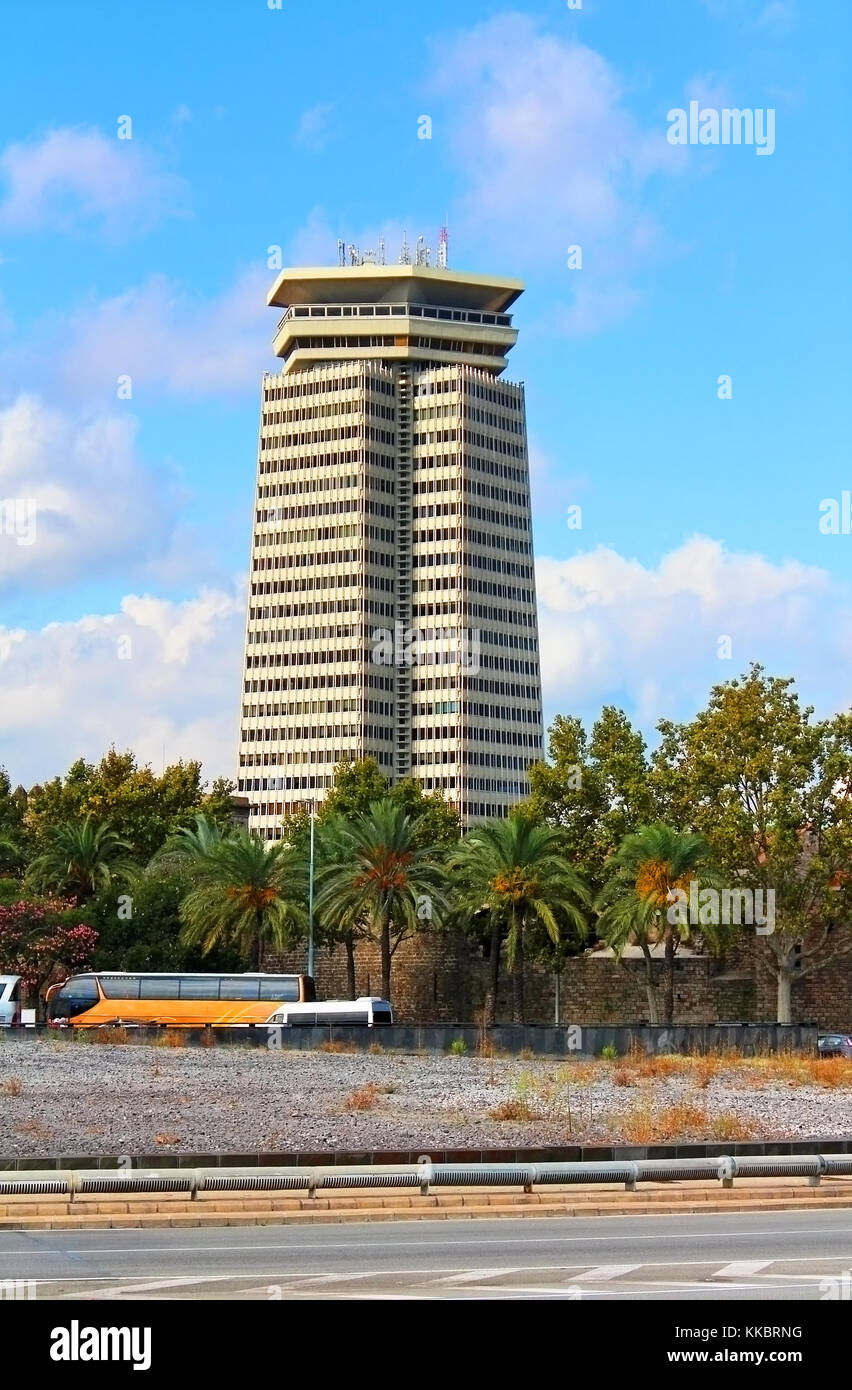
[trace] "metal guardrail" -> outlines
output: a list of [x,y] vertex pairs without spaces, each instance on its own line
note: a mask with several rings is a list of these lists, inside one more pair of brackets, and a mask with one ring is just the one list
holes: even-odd
[[724,1188],[732,1187],[735,1179],[786,1177],[805,1177],[809,1186],[818,1186],[823,1177],[852,1176],[852,1154],[769,1156],[555,1163],[433,1164],[426,1156],[415,1164],[344,1168],[340,1167],[200,1169],[111,1172],[100,1170],[70,1170],[66,1173],[54,1172],[0,1173],[0,1196],[50,1196],[72,1201],[83,1195],[183,1193],[194,1199],[203,1192],[274,1192],[303,1191],[313,1198],[318,1191],[353,1189],[418,1189],[424,1195],[440,1187],[519,1187],[528,1193],[540,1185],[622,1184],[633,1192],[641,1182],[718,1180]]

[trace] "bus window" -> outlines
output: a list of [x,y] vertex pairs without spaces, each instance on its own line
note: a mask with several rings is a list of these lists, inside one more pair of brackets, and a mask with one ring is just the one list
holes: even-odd
[[298,1002],[300,998],[300,977],[265,978],[260,981],[260,1000]]
[[95,977],[72,977],[51,998],[49,1002],[51,1018],[71,1018],[88,1010],[99,1002],[100,997]]
[[257,1000],[259,996],[259,980],[246,977],[228,977],[221,980],[219,998],[223,1000]]
[[218,976],[190,976],[181,979],[179,997],[183,1000],[192,1000],[196,1001],[218,999],[220,982]]
[[135,999],[139,997],[140,989],[140,978],[135,976],[113,978],[106,976],[100,978],[104,996],[108,998],[123,999]]
[[142,977],[139,998],[144,999],[174,999],[178,998],[180,981],[178,977],[164,977]]

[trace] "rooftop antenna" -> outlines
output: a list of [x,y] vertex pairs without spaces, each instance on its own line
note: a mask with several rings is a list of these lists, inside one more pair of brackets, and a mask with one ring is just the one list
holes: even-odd
[[411,258],[409,246],[407,240],[407,233],[404,229],[402,248],[399,257],[399,264],[404,265],[411,265]]
[[337,242],[338,260],[339,266],[345,266],[346,262],[346,251],[345,242],[339,238]]
[[448,265],[448,228],[446,224],[440,228],[436,263],[439,268],[446,269]]
[[426,247],[424,236],[419,236],[416,245],[415,262],[417,266],[429,266],[430,255],[431,253],[430,248]]
[[378,262],[381,266],[385,264],[385,241],[384,237],[379,237],[377,250]]
[[358,248],[354,244],[350,244],[348,248],[349,262],[351,266],[358,266],[360,259]]

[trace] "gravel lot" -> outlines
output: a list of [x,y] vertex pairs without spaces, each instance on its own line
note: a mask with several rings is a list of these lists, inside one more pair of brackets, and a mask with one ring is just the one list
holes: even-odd
[[[636,1111],[651,1117],[674,1106],[689,1106],[683,1138],[772,1138],[852,1136],[852,1063],[848,1085],[826,1088],[757,1076],[753,1085],[740,1074],[723,1070],[700,1089],[694,1072],[616,1084],[617,1064],[578,1062],[562,1066],[550,1060],[441,1055],[349,1054],[259,1049],[230,1045],[208,1049],[83,1043],[29,1038],[0,1044],[0,1157],[232,1151],[339,1150],[522,1146],[599,1141],[651,1142],[630,1131]],[[745,1133],[717,1132],[721,1124],[744,1127]],[[491,1112],[502,1110],[521,1114],[499,1120]]]

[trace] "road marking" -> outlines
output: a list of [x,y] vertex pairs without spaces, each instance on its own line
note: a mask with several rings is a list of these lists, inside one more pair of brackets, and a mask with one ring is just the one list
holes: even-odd
[[489,1268],[474,1270],[465,1270],[431,1281],[437,1284],[462,1284],[477,1283],[485,1280],[531,1271],[527,1269],[516,1267]]
[[[353,1222],[353,1242],[311,1242],[284,1244],[216,1245],[174,1246],[164,1243],[156,1247],[112,1246],[77,1249],[60,1246],[44,1248],[4,1249],[0,1231],[0,1259],[17,1259],[23,1256],[87,1256],[97,1254],[150,1254],[171,1257],[176,1254],[202,1255],[209,1253],[254,1253],[344,1250],[350,1252],[357,1247],[358,1252],[409,1248],[415,1251],[434,1247],[446,1251],[448,1240],[396,1241],[389,1247],[387,1239],[380,1242],[365,1241],[359,1237],[360,1226]],[[466,1239],[464,1247],[549,1244],[558,1245],[659,1241],[659,1234],[609,1234],[603,1235],[568,1236],[554,1235],[542,1237],[512,1236]],[[682,1237],[691,1241],[708,1240],[771,1239],[808,1234],[826,1236],[826,1227],[799,1227],[790,1229],[766,1230],[690,1232],[686,1227]],[[597,1224],[602,1220],[639,1220],[650,1222],[663,1218],[655,1215],[644,1215],[640,1217],[615,1216],[595,1219]],[[828,1227],[833,1236],[852,1236],[852,1228]],[[415,1222],[407,1220],[393,1223],[396,1227],[416,1225],[422,1230],[422,1219]],[[470,1220],[444,1223],[470,1230]],[[14,1232],[33,1241],[36,1232]],[[105,1233],[114,1228],[102,1228],[90,1233]],[[718,1213],[720,1217],[729,1218],[736,1213]],[[771,1213],[754,1213],[767,1217]],[[555,1216],[554,1221],[564,1220]]]
[[627,1265],[603,1265],[595,1267],[575,1276],[584,1281],[608,1281],[631,1273],[642,1268],[642,1264],[629,1264]]
[[716,1271],[711,1278],[746,1278],[755,1275],[776,1261],[768,1259],[755,1261],[739,1261],[733,1262]]

